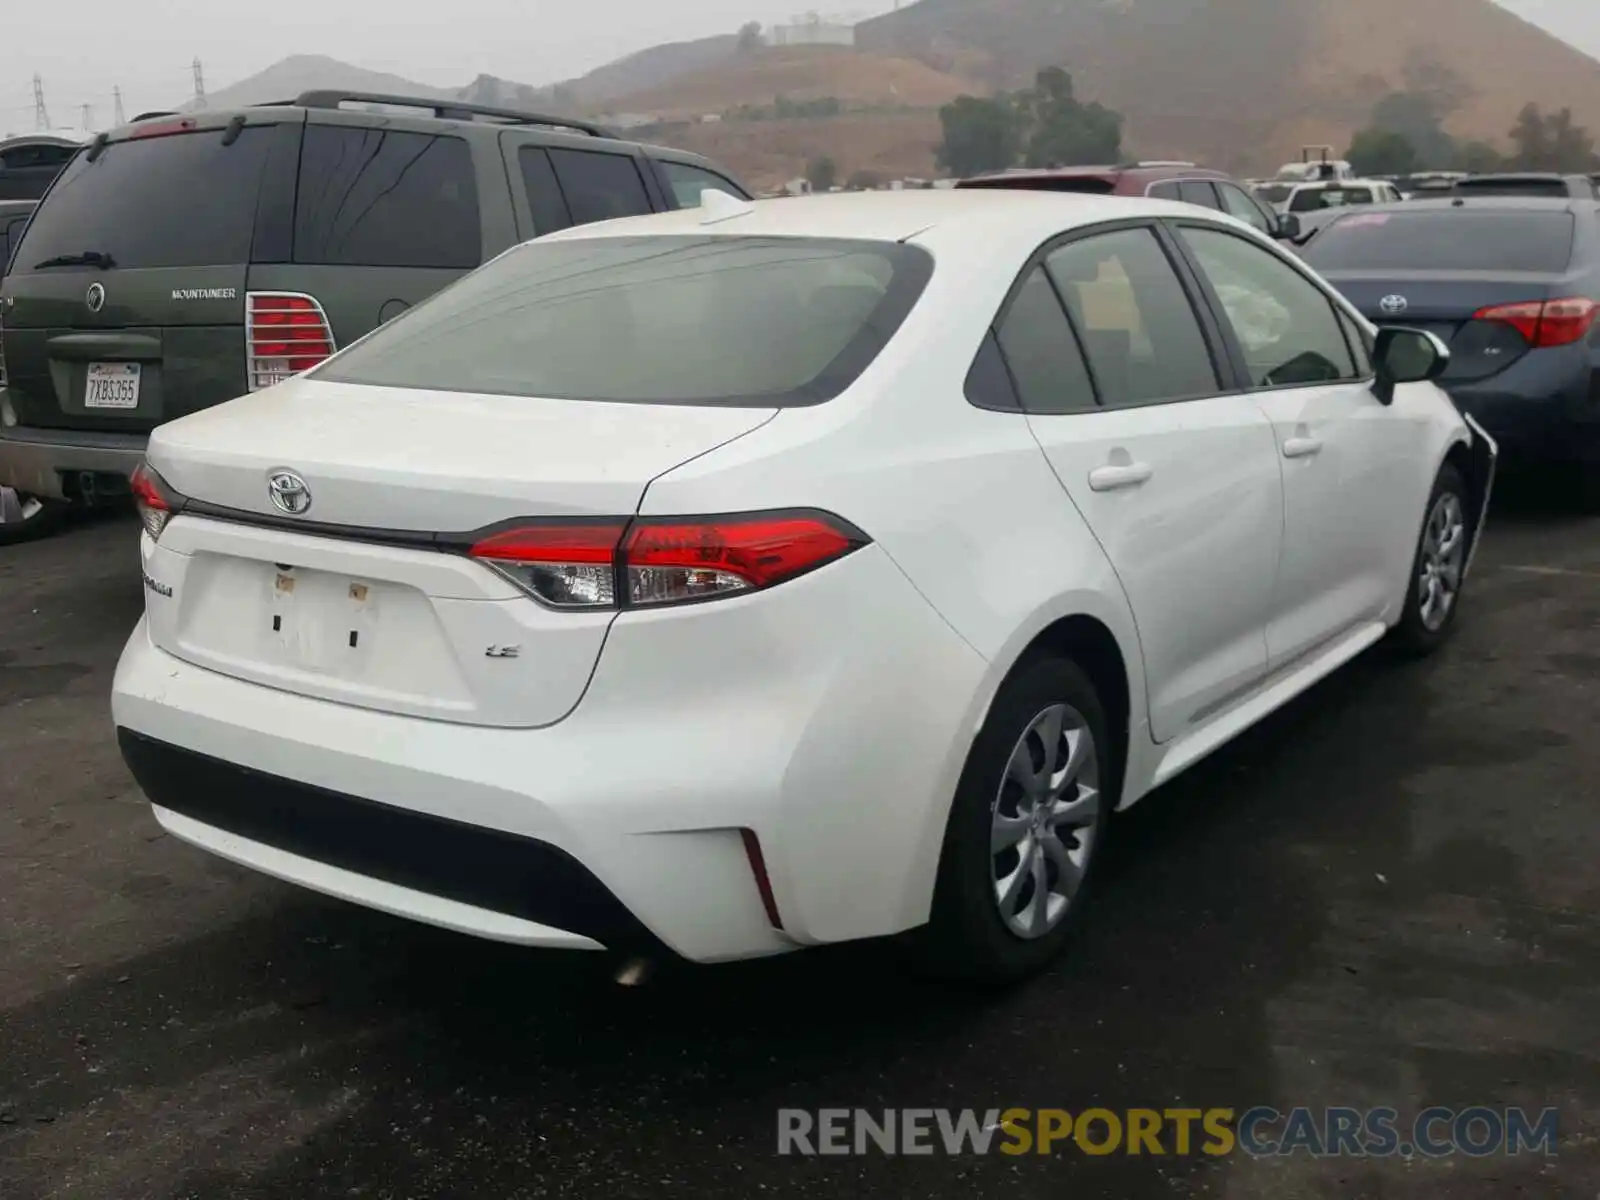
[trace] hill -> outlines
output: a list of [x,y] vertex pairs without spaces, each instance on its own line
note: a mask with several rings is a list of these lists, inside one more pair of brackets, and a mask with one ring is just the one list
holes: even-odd
[[611,105],[618,110],[667,116],[723,113],[740,107],[767,108],[782,99],[797,103],[835,98],[845,110],[873,107],[937,108],[965,92],[984,89],[980,83],[946,74],[916,59],[868,54],[840,46],[800,46],[760,49],[732,55],[707,68],[682,75],[660,87],[619,97]]
[[[437,98],[452,95],[447,90],[429,87],[391,74],[367,70],[326,56],[316,55],[295,55],[284,59],[259,73],[209,94],[207,98],[209,108],[230,108],[290,99],[306,90],[338,88],[375,93]],[[183,109],[193,109],[191,101]]]
[[1023,84],[1040,66],[1061,64],[1072,71],[1081,95],[1099,100],[1126,115],[1126,143],[1142,155],[1195,157],[1237,170],[1263,170],[1297,156],[1301,145],[1328,142],[1342,147],[1386,91],[1426,89],[1449,96],[1451,132],[1501,142],[1521,106],[1531,100],[1549,109],[1571,106],[1578,120],[1600,133],[1600,63],[1489,0],[1090,0],[922,0],[857,26],[858,46],[873,53],[913,57],[937,69],[960,71],[1000,88]]

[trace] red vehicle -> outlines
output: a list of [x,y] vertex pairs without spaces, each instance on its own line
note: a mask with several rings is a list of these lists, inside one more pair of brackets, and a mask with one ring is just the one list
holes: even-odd
[[1143,196],[1182,201],[1228,213],[1276,239],[1291,242],[1298,236],[1298,217],[1275,212],[1227,174],[1186,162],[1160,161],[1103,166],[1014,170],[972,177],[958,182],[957,188],[1014,188],[1114,195]]

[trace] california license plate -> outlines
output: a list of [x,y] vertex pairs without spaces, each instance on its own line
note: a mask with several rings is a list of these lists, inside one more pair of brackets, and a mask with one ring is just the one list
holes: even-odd
[[87,409],[133,409],[138,406],[141,377],[141,365],[137,363],[91,363],[88,367],[84,404]]

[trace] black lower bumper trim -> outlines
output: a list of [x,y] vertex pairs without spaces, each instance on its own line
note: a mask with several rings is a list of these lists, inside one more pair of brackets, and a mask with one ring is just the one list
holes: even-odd
[[119,749],[138,783],[152,803],[207,825],[315,861],[411,889],[587,936],[612,949],[659,949],[660,943],[592,873],[565,852],[547,843],[314,787],[233,764],[118,728]]

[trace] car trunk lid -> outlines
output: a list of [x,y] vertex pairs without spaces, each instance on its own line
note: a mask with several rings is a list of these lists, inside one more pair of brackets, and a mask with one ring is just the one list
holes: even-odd
[[[542,607],[498,573],[464,555],[473,532],[521,517],[631,517],[652,478],[766,423],[775,409],[619,404],[472,395],[330,383],[306,377],[161,428],[151,439],[150,465],[189,505],[164,531],[147,568],[152,637],[179,658],[246,680],[328,700],[399,713],[476,724],[527,727],[559,721],[581,698],[613,618],[609,611],[557,611]],[[270,499],[269,480],[289,471],[304,483],[306,505],[289,516]]]
[[1536,303],[1563,296],[1564,276],[1530,272],[1434,271],[1324,271],[1324,277],[1374,323],[1424,329],[1437,335],[1451,349],[1451,361],[1441,381],[1465,382],[1486,378],[1507,369],[1530,350],[1529,343],[1513,325],[1500,321],[1474,319],[1477,312],[1509,304]]

